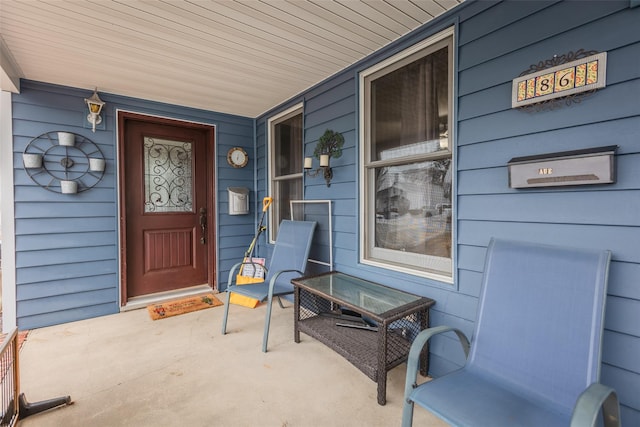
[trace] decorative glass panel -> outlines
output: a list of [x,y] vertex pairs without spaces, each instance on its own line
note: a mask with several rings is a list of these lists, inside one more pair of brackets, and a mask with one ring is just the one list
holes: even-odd
[[193,212],[192,152],[192,142],[175,141],[145,137],[144,142],[145,213],[154,212]]

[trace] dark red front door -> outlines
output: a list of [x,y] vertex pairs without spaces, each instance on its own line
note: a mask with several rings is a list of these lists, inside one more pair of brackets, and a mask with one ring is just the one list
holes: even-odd
[[209,254],[213,252],[210,237],[211,218],[210,211],[207,164],[208,141],[212,136],[210,130],[169,122],[163,123],[129,119],[124,121],[124,143],[121,147],[124,166],[123,202],[126,219],[126,291],[122,294],[127,299],[133,297],[209,283]]

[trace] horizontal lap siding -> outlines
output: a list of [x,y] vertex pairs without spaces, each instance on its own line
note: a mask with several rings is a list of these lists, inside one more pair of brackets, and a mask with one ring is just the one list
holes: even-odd
[[[217,167],[218,167],[216,208],[218,209],[217,224],[217,232],[218,262],[216,274],[217,289],[225,289],[229,271],[234,264],[241,261],[255,231],[254,222],[255,205],[250,203],[250,213],[246,215],[229,215],[229,187],[245,187],[251,190],[254,186],[254,170],[256,162],[253,148],[254,136],[254,125],[253,120],[229,117],[225,122],[218,122],[216,131]],[[234,168],[227,163],[227,154],[229,149],[236,146],[244,148],[250,159],[244,168]]]
[[[610,249],[613,255],[606,311],[602,366],[602,382],[617,389],[621,401],[624,425],[640,425],[640,402],[637,397],[640,384],[640,290],[638,283],[640,276],[640,219],[637,214],[640,209],[640,147],[637,142],[640,125],[640,69],[637,59],[640,52],[640,33],[635,29],[640,18],[640,8],[628,9],[629,2],[528,2],[527,13],[511,4],[500,3],[460,25],[459,78],[457,216],[458,272],[459,290],[474,294],[478,288],[487,244],[492,237],[509,238],[583,247]],[[584,99],[581,103],[538,112],[511,109],[511,81],[532,64],[580,48],[608,52],[607,87]],[[509,188],[507,162],[515,157],[602,146],[617,145],[617,183],[609,185],[517,190]],[[433,370],[435,374],[448,371],[457,359],[449,345],[435,345]],[[487,22],[511,17],[511,23],[490,28]]]
[[[357,121],[355,113],[355,99],[356,85],[353,72],[342,74],[297,98],[257,119],[257,152],[260,165],[257,170],[258,205],[266,194],[268,183],[268,119],[301,102],[303,103],[303,117],[304,127],[303,136],[305,156],[312,156],[319,138],[328,128],[341,133],[345,139],[341,158],[331,158],[333,177],[330,188],[321,176],[313,177],[304,176],[304,200],[332,200],[332,208],[334,257],[334,269],[339,269],[342,262],[353,263],[357,257],[355,244],[357,224],[357,205],[353,199],[353,194],[357,193],[357,185],[355,164],[357,137],[355,126]],[[266,245],[265,240],[261,239],[258,253],[268,257],[272,249],[272,245]],[[353,224],[350,228],[345,228],[345,224]],[[314,158],[314,168],[319,160]]]
[[[637,214],[640,207],[640,146],[637,141],[640,124],[640,68],[638,64],[640,8],[629,8],[629,0],[580,2],[554,1],[465,2],[455,13],[435,21],[300,95],[305,101],[305,153],[310,156],[320,135],[327,127],[345,133],[344,157],[332,161],[335,177],[328,189],[321,178],[305,178],[305,198],[328,198],[334,201],[334,254],[338,270],[436,299],[431,319],[433,325],[452,325],[471,335],[473,330],[487,244],[492,236],[595,248],[607,248],[613,252],[603,347],[602,381],[619,390],[624,425],[640,425],[640,365],[640,329],[640,257],[640,220]],[[359,263],[359,189],[357,73],[450,25],[457,19],[458,36],[456,170],[457,207],[456,283],[452,286]],[[551,111],[530,112],[511,109],[511,81],[535,62],[582,48],[608,52],[607,87],[578,103]],[[507,163],[514,157],[572,150],[617,144],[617,182],[612,185],[519,190],[509,189]],[[454,335],[436,336],[431,347],[431,373],[437,376],[463,365],[463,353]],[[258,118],[257,148],[262,165],[266,154],[265,116]],[[265,190],[265,171],[257,176],[259,189]]]
[[[341,157],[330,159],[333,175],[331,186],[327,187],[325,181],[321,176],[313,177],[305,177],[305,199],[332,200],[332,208],[334,259],[334,270],[345,271],[345,267],[357,260],[357,209],[353,202],[353,194],[357,194],[356,160],[357,135],[355,127],[357,120],[355,113],[356,85],[353,73],[344,73],[327,84],[310,91],[305,97],[305,156],[312,156],[319,139],[327,129],[341,133],[344,138]],[[318,160],[314,158],[314,167]]]
[[[227,149],[233,146],[242,146],[251,154],[253,147],[253,119],[244,118],[100,93],[106,104],[102,114],[106,129],[94,132],[82,125],[87,111],[83,99],[91,95],[89,91],[23,80],[21,94],[13,94],[13,132],[16,251],[16,285],[18,328],[31,329],[119,312],[118,221],[116,151],[116,109],[216,125],[216,134],[218,175],[217,182],[218,217],[219,261],[222,267],[216,268],[217,282],[227,273],[229,259],[239,259],[243,251],[238,248],[254,230],[251,216],[229,217],[228,212],[227,186],[253,187],[253,163],[241,170],[231,168],[226,161]],[[44,133],[60,130],[74,132],[84,136],[99,146],[107,161],[103,179],[93,189],[74,195],[64,195],[44,190],[30,179],[22,166],[22,153],[32,139]]]
[[[268,192],[268,160],[267,156],[268,150],[268,125],[265,119],[256,121],[256,147],[255,151],[257,167],[256,168],[256,178],[255,192],[252,205],[256,207],[256,211],[261,210],[263,198],[271,195]],[[267,244],[270,234],[269,229],[260,236],[256,246],[255,253],[262,257],[269,258],[270,254],[270,249]],[[269,220],[270,208],[265,215],[264,224],[268,226],[270,224]],[[285,110],[290,108],[298,102],[293,102],[282,109]],[[254,219],[256,227],[259,219],[257,211]],[[247,247],[250,240],[247,240]]]
[[[83,100],[90,92],[23,81],[21,94],[13,96],[15,226],[16,232],[16,285],[18,328],[27,329],[118,312],[117,262],[116,257],[117,227],[114,155],[113,117],[106,108],[102,115],[108,130],[93,132],[83,126],[85,107]],[[107,164],[103,178],[94,188],[74,195],[64,195],[45,190],[34,183],[23,169],[21,155],[31,140],[44,133],[59,130],[70,131],[84,136],[96,144],[104,154]]]

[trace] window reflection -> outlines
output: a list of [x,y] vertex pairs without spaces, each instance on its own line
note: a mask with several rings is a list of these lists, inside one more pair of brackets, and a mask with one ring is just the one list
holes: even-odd
[[364,250],[361,258],[364,263],[396,269],[448,281],[452,276],[452,210],[453,151],[450,130],[451,124],[453,77],[453,29],[449,28],[437,36],[394,56],[362,73],[362,83],[363,155],[362,174],[365,200],[363,204],[362,225]]
[[443,257],[451,257],[451,158],[438,160],[376,168],[375,201],[376,216],[375,227],[375,247]]

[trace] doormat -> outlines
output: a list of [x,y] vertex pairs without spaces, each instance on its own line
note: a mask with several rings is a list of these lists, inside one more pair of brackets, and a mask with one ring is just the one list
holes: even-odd
[[211,293],[208,294],[190,297],[166,302],[159,304],[152,304],[147,306],[147,309],[153,321],[156,320],[174,316],[186,313],[214,307],[223,305],[224,304]]

